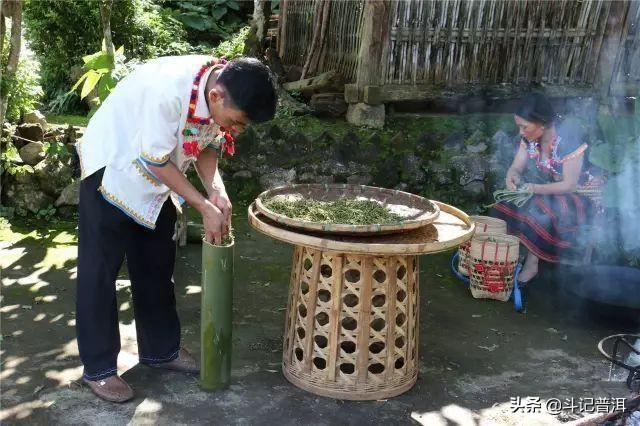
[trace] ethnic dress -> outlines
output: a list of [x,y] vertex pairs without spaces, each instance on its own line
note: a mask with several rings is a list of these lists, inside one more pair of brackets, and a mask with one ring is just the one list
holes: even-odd
[[[572,257],[570,249],[576,247],[580,234],[593,215],[594,207],[588,198],[572,192],[563,194],[546,195],[536,194],[521,208],[509,203],[497,203],[492,212],[492,216],[505,220],[508,227],[508,233],[517,236],[524,245],[535,255],[544,261],[555,262]],[[528,158],[526,169],[522,177],[523,182],[541,184],[557,182],[562,180],[563,166],[567,161],[586,154],[589,145],[584,142],[583,133],[577,123],[568,122],[557,125],[557,138],[548,157],[542,154],[539,142],[522,140],[519,144],[527,150]],[[579,185],[590,178],[592,171],[584,160]]]

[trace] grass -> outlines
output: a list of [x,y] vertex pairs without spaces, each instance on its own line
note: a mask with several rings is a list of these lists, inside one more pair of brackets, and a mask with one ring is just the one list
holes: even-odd
[[75,115],[63,115],[49,114],[45,114],[45,117],[48,123],[53,124],[63,125],[68,124],[75,126],[86,127],[89,121],[89,118],[85,116]]

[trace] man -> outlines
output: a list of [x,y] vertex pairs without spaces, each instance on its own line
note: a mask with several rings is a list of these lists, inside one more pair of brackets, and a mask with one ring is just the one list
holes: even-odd
[[[120,347],[115,281],[125,255],[131,284],[140,362],[149,366],[193,373],[199,371],[196,361],[180,344],[180,330],[172,279],[175,251],[173,237],[176,213],[173,202],[180,197],[202,214],[206,239],[218,244],[228,231],[231,218],[231,205],[217,167],[219,153],[234,153],[233,135],[242,132],[248,123],[267,121],[274,117],[277,97],[269,69],[256,59],[242,58],[229,62],[201,56],[161,57],[142,65],[121,81],[92,118],[81,141],[77,145],[82,171],[79,208],[79,244],[76,318],[78,347],[84,367],[83,377],[94,393],[105,400],[123,402],[133,397],[133,391],[117,373],[117,358]],[[184,173],[191,164],[195,166],[207,193],[206,198],[190,184]]]

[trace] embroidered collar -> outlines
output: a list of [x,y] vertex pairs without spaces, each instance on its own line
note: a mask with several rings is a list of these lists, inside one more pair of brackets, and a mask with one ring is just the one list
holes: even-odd
[[224,68],[227,62],[225,59],[221,59],[219,63],[214,65],[212,61],[205,63],[194,78],[186,121],[183,132],[184,141],[183,146],[184,154],[189,157],[197,158],[204,147],[214,142],[220,148],[222,153],[227,153],[232,156],[235,151],[234,140],[230,132],[220,126],[218,126],[210,115],[209,109],[206,100],[206,83],[210,75],[214,70]]

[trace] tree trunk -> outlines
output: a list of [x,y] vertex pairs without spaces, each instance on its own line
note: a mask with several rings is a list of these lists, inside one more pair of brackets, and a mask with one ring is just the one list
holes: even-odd
[[8,83],[15,75],[18,66],[21,44],[22,0],[10,0],[2,5],[5,12],[10,9],[12,18],[10,42],[9,47],[9,55],[6,70],[4,70],[2,83],[0,86],[0,127],[4,123],[8,102],[8,88],[10,83]]
[[99,3],[100,12],[103,34],[104,43],[107,54],[115,60],[115,53],[110,26],[110,17],[112,5],[112,0],[100,0]]
[[257,57],[263,61],[264,55],[264,42],[267,32],[270,15],[271,13],[270,0],[254,0],[254,4],[253,17],[251,21],[251,29],[245,43],[243,54],[247,56]]
[[[4,0],[0,0],[0,61],[4,56],[4,44],[6,32],[6,27],[5,16],[3,13],[3,9],[5,5]],[[1,93],[3,89],[2,88],[3,77],[4,71],[2,66],[0,66],[0,99],[2,99]],[[4,116],[2,116],[0,120],[0,137],[2,137],[4,128],[3,124],[4,120]],[[1,189],[1,183],[0,185],[0,191]]]
[[[4,49],[4,40],[6,33],[6,28],[5,17],[2,11],[4,5],[4,1],[0,0],[0,58],[3,57]],[[0,80],[1,82],[2,71],[1,67],[0,70]]]

